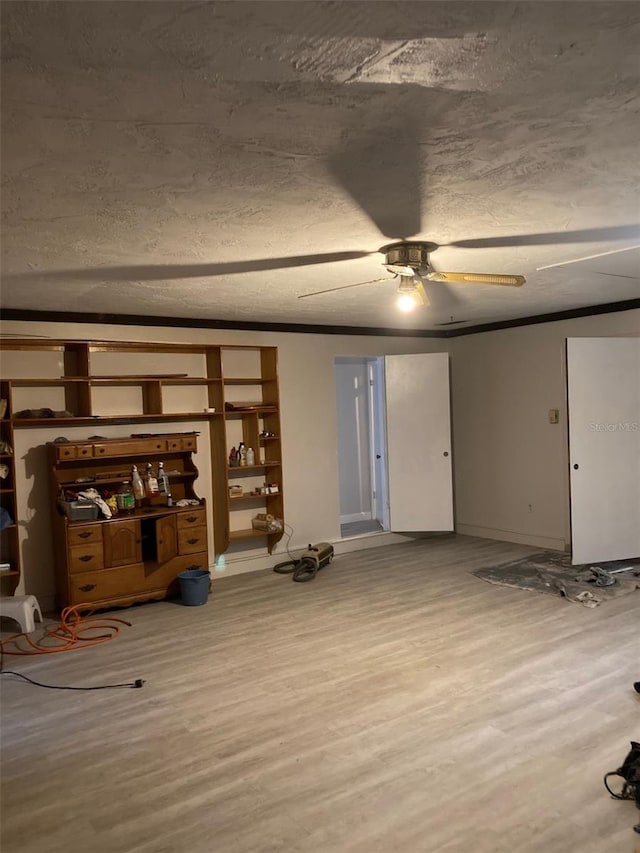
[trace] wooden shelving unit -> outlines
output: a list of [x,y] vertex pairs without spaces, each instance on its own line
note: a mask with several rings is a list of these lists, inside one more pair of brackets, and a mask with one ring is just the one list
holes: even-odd
[[[284,520],[281,439],[276,347],[257,347],[123,342],[1,339],[0,349],[3,353],[36,354],[46,373],[51,362],[60,366],[57,375],[28,376],[2,379],[2,397],[8,400],[7,412],[2,421],[2,438],[13,447],[13,430],[52,427],[84,427],[94,432],[103,424],[118,425],[204,421],[208,424],[211,458],[212,507],[215,553],[223,553],[233,541],[235,550],[244,542],[253,549],[262,539],[270,553],[283,535],[282,531],[269,534],[249,528],[248,512],[267,512]],[[14,569],[0,579],[13,578],[16,586],[20,573],[17,525],[1,533],[2,550]],[[254,449],[258,465],[236,468],[228,465],[231,446],[241,440]],[[10,455],[5,461],[11,471],[6,481],[1,481],[0,502],[15,517],[16,507],[14,459]],[[278,494],[245,494],[240,500],[229,497],[230,484],[246,484],[248,493],[255,488],[251,478],[277,486]],[[59,403],[55,406],[42,402],[53,395]],[[245,410],[237,400],[250,401]],[[165,373],[157,366],[164,359]],[[179,373],[183,360],[189,365]],[[234,409],[224,406],[229,401]]]
[[[11,403],[11,388],[8,382],[0,380],[0,397],[3,401],[0,411],[0,460],[1,470],[6,476],[0,477],[0,506],[4,510],[1,521],[4,525],[0,531],[0,564],[8,563],[11,568],[0,572],[0,594],[12,595],[20,579],[20,556],[18,536],[14,442]],[[12,523],[7,523],[10,518]]]

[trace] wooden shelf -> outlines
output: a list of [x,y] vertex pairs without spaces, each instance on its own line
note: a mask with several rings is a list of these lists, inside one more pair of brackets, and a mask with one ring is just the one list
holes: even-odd
[[245,493],[242,495],[229,496],[229,502],[235,502],[251,500],[260,500],[264,502],[266,498],[273,497],[276,495],[266,494]]
[[239,530],[229,532],[229,537],[231,541],[235,541],[254,538],[259,538],[266,537],[271,534],[267,531],[262,531],[251,528]]
[[178,413],[166,413],[107,415],[83,416],[67,418],[36,418],[14,419],[12,424],[17,428],[32,428],[58,425],[63,426],[79,426],[100,423],[108,424],[131,423],[162,421],[181,421],[204,420],[223,416],[222,412],[202,412]]
[[[119,476],[102,477],[81,482],[71,481],[61,481],[59,484],[60,488],[73,491],[82,491],[86,489],[114,483],[121,483],[125,480],[130,480],[132,472],[123,470]],[[170,487],[172,483],[184,481],[193,477],[189,472],[176,473],[166,472],[168,477]],[[89,466],[94,459],[103,457],[88,457],[83,460]],[[70,462],[77,464],[78,459],[64,461],[58,464],[63,465]],[[141,452],[140,457],[145,455],[154,456],[158,454],[142,454]],[[165,456],[164,451],[161,455]]]
[[269,461],[261,464],[260,463],[252,465],[240,466],[227,466],[228,470],[230,474],[263,469],[279,467],[282,463],[273,461]]
[[243,408],[229,410],[225,408],[225,414],[227,418],[240,418],[249,415],[256,415],[274,413],[278,411],[278,407],[271,405],[266,405],[262,406],[256,406],[251,408],[241,409]]
[[261,378],[224,378],[223,383],[227,385],[244,386],[242,385],[250,386],[252,385],[257,386],[262,385],[265,381],[269,381]]
[[20,572],[16,570],[10,570],[6,571],[0,571],[0,579],[6,577],[18,577],[20,574]]

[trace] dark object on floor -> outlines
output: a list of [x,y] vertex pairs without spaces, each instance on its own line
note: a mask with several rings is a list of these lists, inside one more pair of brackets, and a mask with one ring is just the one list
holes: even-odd
[[482,568],[472,573],[476,576],[493,584],[511,586],[517,588],[563,596],[569,600],[591,608],[611,598],[630,593],[640,588],[640,562],[632,560],[607,562],[597,565],[572,566],[568,555],[557,552],[540,552],[500,566]]
[[[627,799],[635,800],[637,806],[640,810],[640,744],[631,740],[631,749],[624,760],[623,764],[615,771],[605,774],[604,779],[604,786],[613,798],[622,800]],[[608,779],[617,776],[624,780],[620,792],[616,792],[609,787]],[[640,833],[640,823],[633,827],[636,832]]]
[[319,543],[315,545],[309,545],[307,551],[303,553],[300,559],[296,559],[276,564],[273,571],[279,574],[293,574],[293,581],[300,582],[306,582],[314,579],[319,569],[331,563],[334,556],[334,547],[328,543]]

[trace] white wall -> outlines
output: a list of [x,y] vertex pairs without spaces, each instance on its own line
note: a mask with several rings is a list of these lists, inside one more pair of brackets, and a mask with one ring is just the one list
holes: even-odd
[[[452,339],[452,400],[457,532],[564,550],[570,541],[565,342],[567,337],[640,336],[640,311],[636,310],[490,332]],[[553,425],[548,422],[548,409],[560,409],[559,424]]]
[[[420,338],[314,335],[119,326],[6,321],[1,332],[7,337],[24,335],[56,339],[153,341],[278,346],[279,364],[285,515],[293,530],[291,548],[305,547],[311,541],[339,541],[339,491],[337,451],[334,359],[338,356],[361,356],[416,352],[447,351],[450,341]],[[50,537],[47,475],[42,445],[62,433],[70,438],[81,439],[95,433],[97,428],[62,429],[54,425],[46,429],[30,429],[17,432],[16,445],[18,516],[26,521],[21,530],[23,561],[23,589],[38,596],[49,607],[53,598],[53,556]],[[229,553],[215,571],[230,574],[270,566],[276,561],[262,550],[241,557]],[[196,463],[202,474],[196,483],[196,492],[211,502],[208,443],[203,435]],[[145,431],[182,431],[207,428],[205,422],[182,423],[145,425]],[[99,433],[106,436],[127,435],[138,427],[100,425]],[[2,365],[2,376],[11,377],[19,368],[13,356],[5,356]],[[378,537],[375,544],[386,544],[401,538],[391,535]],[[278,547],[278,556],[284,552],[284,539]],[[356,544],[369,547],[374,539]]]

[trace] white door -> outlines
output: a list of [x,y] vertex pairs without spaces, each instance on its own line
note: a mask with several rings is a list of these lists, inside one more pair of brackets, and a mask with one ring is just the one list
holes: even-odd
[[569,338],[567,342],[567,355],[572,554],[573,564],[579,564],[640,557],[640,338]]
[[387,420],[388,477],[391,531],[402,532],[453,531],[452,463],[451,454],[449,379],[448,353],[389,356],[385,357],[385,373]]

